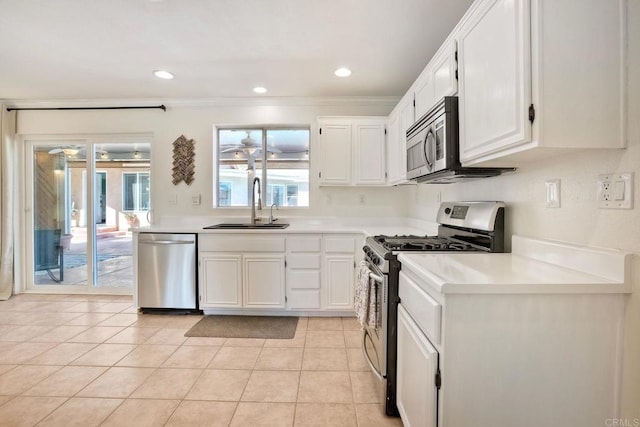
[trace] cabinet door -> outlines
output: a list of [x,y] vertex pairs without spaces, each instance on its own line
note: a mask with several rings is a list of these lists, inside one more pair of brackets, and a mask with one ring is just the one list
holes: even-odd
[[434,84],[432,76],[431,63],[428,66],[418,78],[416,83],[414,97],[415,95],[415,115],[416,119],[421,117],[435,104],[434,91]]
[[457,69],[456,52],[456,41],[452,41],[444,46],[442,50],[432,61],[432,71],[434,91],[434,102],[437,102],[445,96],[451,96],[457,94],[457,82],[456,73]]
[[285,287],[284,254],[244,254],[243,259],[243,282],[244,306],[248,308],[284,308],[285,304]]
[[219,307],[238,308],[242,307],[242,256],[239,254],[224,254],[206,253],[201,256],[200,263],[201,278],[200,285],[202,299],[200,306],[201,308],[214,307]]
[[415,122],[416,116],[412,97],[408,97],[400,108],[400,137],[401,159],[403,177],[406,178],[407,165],[406,148],[406,132]]
[[355,284],[354,279],[354,273],[355,257],[352,255],[326,255],[324,259],[324,268],[323,287],[325,288],[326,302],[326,309],[338,309],[343,310],[353,308],[354,288]]
[[355,136],[354,140],[355,144],[354,148],[355,164],[355,174],[354,185],[384,185],[386,181],[385,142],[385,126],[384,122],[355,122],[354,127]]
[[531,128],[528,118],[528,109],[531,102],[529,12],[529,0],[488,0],[478,8],[477,13],[473,16],[461,27],[458,39],[459,75],[460,157],[462,162],[529,141],[531,137]]
[[437,416],[437,389],[435,385],[435,377],[438,366],[438,354],[436,350],[422,333],[400,304],[398,308],[397,349],[397,405],[403,424],[408,427],[435,427]]
[[402,162],[402,150],[404,149],[401,145],[400,120],[399,112],[397,109],[390,115],[387,139],[387,151],[388,185],[394,185],[403,181],[406,172],[404,164]]
[[351,158],[352,145],[351,141],[352,137],[351,123],[346,121],[338,122],[324,122],[320,123],[321,134],[320,135],[320,152],[321,162],[320,177],[319,181],[321,185],[351,185],[352,156]]

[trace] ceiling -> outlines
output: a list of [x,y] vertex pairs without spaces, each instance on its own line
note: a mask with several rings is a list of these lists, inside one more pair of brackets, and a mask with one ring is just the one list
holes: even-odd
[[[95,1],[75,0],[0,0],[0,100],[185,99],[268,96],[285,97],[400,96],[404,93],[473,1],[467,0],[110,0]],[[151,73],[160,68],[176,74],[173,80],[160,80]],[[332,73],[343,65],[354,71],[351,77],[339,78]],[[267,95],[255,95],[251,89],[257,86],[268,88]]]

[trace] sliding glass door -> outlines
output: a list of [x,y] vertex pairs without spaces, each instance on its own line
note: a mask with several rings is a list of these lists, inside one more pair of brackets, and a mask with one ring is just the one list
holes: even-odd
[[146,142],[105,142],[105,137],[99,140],[27,141],[26,147],[28,187],[25,204],[31,214],[26,227],[28,247],[26,263],[28,289],[46,292],[70,292],[131,293],[133,284],[132,247],[131,227],[147,224],[150,205],[150,144]]

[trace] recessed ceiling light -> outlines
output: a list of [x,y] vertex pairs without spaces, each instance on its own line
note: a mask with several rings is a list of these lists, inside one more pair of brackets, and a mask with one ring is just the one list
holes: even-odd
[[334,74],[339,77],[347,77],[351,75],[352,74],[351,70],[345,67],[342,67],[335,70]]
[[267,89],[263,87],[256,87],[252,89],[254,92],[259,94],[263,94],[267,92]]
[[152,73],[157,77],[163,79],[173,79],[174,77],[175,76],[171,73],[167,71],[163,70],[156,70]]

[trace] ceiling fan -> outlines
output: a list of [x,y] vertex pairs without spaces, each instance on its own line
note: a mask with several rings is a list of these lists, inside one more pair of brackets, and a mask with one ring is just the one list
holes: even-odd
[[[68,146],[57,147],[52,149],[48,151],[48,154],[57,154],[62,153],[68,156],[74,156],[87,148],[80,145],[66,145]],[[99,149],[95,148],[97,153],[102,153],[106,151]]]
[[[262,144],[258,142],[250,136],[250,131],[246,131],[247,136],[242,139],[240,144],[230,145],[225,145],[220,148],[222,148],[221,153],[238,152],[242,152],[246,154],[251,155],[258,153],[262,151]],[[283,151],[273,146],[267,145],[267,152],[274,153],[280,153]]]

